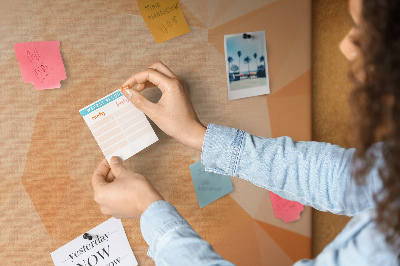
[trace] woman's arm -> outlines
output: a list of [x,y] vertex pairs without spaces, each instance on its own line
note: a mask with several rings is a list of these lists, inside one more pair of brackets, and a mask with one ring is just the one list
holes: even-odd
[[202,152],[202,163],[206,166],[206,170],[245,179],[260,187],[267,189],[286,199],[299,202],[313,207],[319,210],[351,216],[368,209],[374,206],[373,195],[380,187],[380,180],[376,170],[373,171],[364,186],[358,186],[351,176],[352,164],[352,159],[355,149],[345,149],[333,144],[314,142],[297,142],[288,137],[272,138],[263,138],[250,135],[241,130],[210,124],[205,135]]
[[144,238],[149,246],[148,255],[155,260],[156,265],[234,265],[225,260],[215,252],[211,245],[202,239],[179,213],[174,206],[165,201],[156,201],[145,210],[140,219],[141,230]]

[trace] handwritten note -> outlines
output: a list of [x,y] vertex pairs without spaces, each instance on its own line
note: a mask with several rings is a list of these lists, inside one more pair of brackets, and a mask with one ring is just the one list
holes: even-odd
[[60,81],[67,78],[63,62],[60,51],[60,41],[41,41],[39,42],[19,43],[15,44],[14,48],[24,82],[33,84],[36,90],[60,88]]
[[191,31],[185,19],[181,9],[179,5],[178,0],[157,0],[153,1],[145,0],[137,0],[138,6],[141,14],[147,26],[151,32],[157,43],[160,43],[182,35],[187,33]]
[[292,222],[297,220],[300,219],[300,213],[304,210],[304,206],[298,202],[292,201],[287,200],[277,195],[272,192],[270,192],[270,196],[274,212],[276,218],[280,218],[281,219],[286,223]]
[[119,89],[84,108],[79,111],[92,133],[108,162],[112,156],[119,156],[123,161],[157,141],[158,138],[153,130],[144,113],[138,109],[122,94]]
[[110,219],[87,232],[89,234],[93,237],[92,240],[84,239],[83,236],[84,232],[78,237],[73,240],[50,254],[52,258],[55,266],[108,266],[119,265],[134,266],[138,265],[137,261],[133,253],[127,238],[122,224],[119,219],[111,218]]
[[194,185],[195,191],[200,207],[201,208],[211,203],[225,195],[231,192],[233,188],[231,180],[229,176],[222,175],[210,172],[205,171],[205,167],[199,161],[189,166],[192,177],[192,180]]

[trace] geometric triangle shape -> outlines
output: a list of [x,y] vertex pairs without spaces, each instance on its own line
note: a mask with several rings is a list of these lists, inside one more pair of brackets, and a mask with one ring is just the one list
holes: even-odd
[[52,230],[56,222],[57,216],[63,197],[69,181],[69,178],[65,177],[59,177],[57,178],[53,178],[37,180],[30,180],[24,179],[22,182],[34,206],[40,217],[50,236],[52,236]]
[[249,221],[226,236],[213,245],[214,250],[225,259],[231,262],[236,265],[261,265],[261,261],[260,252],[259,252],[257,235],[255,229],[255,224],[253,220]]
[[210,23],[210,27],[213,28],[221,25],[228,22],[233,18],[237,18],[271,4],[278,0],[246,0],[245,4],[241,1],[224,0],[216,1],[213,0],[212,2],[215,3],[219,2],[218,5],[214,5],[211,10],[215,9],[213,16],[209,18]]
[[309,70],[285,86],[275,93],[267,97],[266,96],[269,110],[272,133],[273,138],[284,136],[289,136],[296,141],[306,141],[311,139],[311,90],[311,71]]
[[68,151],[56,149],[57,138],[49,137],[55,132],[49,132],[47,117],[43,115],[38,116],[36,120],[28,153],[22,180],[28,180],[47,179],[57,177],[68,177],[68,172],[65,163],[68,157]]
[[182,3],[179,3],[179,4],[181,8],[185,18],[189,26],[196,27],[205,28],[204,24]]
[[15,243],[3,245],[0,245],[0,260],[2,263],[2,265],[53,265],[53,262],[51,258],[50,253],[54,250],[51,245],[51,239],[50,238],[46,239],[40,239],[40,241],[35,241],[20,243]]
[[[0,66],[0,89],[0,95],[1,99],[7,99],[7,104],[2,104],[0,119],[1,128],[0,147],[0,165],[2,176],[1,181],[19,182],[23,174],[29,148],[38,107],[38,103],[39,95],[35,89],[29,85],[23,82],[20,70],[14,52],[13,57]],[[26,38],[20,37],[21,40]]]
[[13,193],[0,207],[0,245],[15,243],[23,243],[36,241],[44,239],[50,239],[49,235],[22,184],[19,184],[15,191]]
[[19,181],[10,182],[6,181],[0,181],[0,206],[12,195],[17,188],[20,183]]
[[184,4],[188,11],[189,9],[203,25],[207,28],[209,27],[207,19],[208,17],[208,1],[194,1],[186,0],[183,0],[179,1],[179,5]]
[[255,227],[256,232],[258,240],[258,248],[260,252],[262,264],[260,265],[281,265],[279,266],[288,265],[293,265],[293,261],[277,243],[261,228],[259,224],[254,221]]
[[257,212],[258,208],[260,204],[266,204],[262,201],[264,197],[268,192],[266,189],[258,187],[246,180],[238,178],[232,178],[232,181],[234,189],[229,195],[251,216],[254,218]]
[[262,229],[266,231],[271,238],[275,241],[290,258],[294,261],[307,258],[311,259],[311,238],[277,227],[270,224],[266,223],[256,220],[256,222],[260,225]]
[[81,188],[71,179],[67,184],[64,196],[59,207],[57,218],[52,230],[52,238],[63,240],[68,242],[108,219],[109,217],[102,214],[100,211],[99,205],[93,200],[93,191],[86,191]]
[[274,214],[270,194],[266,193],[263,198],[261,203],[258,205],[258,209],[256,213],[253,218],[260,221],[264,222],[286,230],[300,234],[306,237],[311,237],[312,209],[310,206],[305,206],[304,210],[301,214],[301,218],[299,220],[289,223],[284,223],[281,219],[277,219]]

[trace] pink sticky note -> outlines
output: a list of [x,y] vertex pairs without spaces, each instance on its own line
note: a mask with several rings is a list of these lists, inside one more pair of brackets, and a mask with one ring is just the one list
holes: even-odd
[[269,192],[274,212],[276,218],[280,218],[281,219],[286,223],[287,223],[300,219],[300,213],[304,210],[304,206],[298,202],[292,201],[287,200],[277,195],[272,192]]
[[32,83],[37,91],[38,90],[60,88],[60,81],[67,78],[63,62],[60,51],[60,41],[39,41],[41,42],[18,43],[14,46],[15,51],[19,64],[22,76],[25,83]]

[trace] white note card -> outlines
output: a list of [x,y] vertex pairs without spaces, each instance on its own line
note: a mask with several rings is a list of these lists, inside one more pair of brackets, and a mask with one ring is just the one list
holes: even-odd
[[114,92],[91,104],[79,111],[87,124],[108,162],[112,156],[119,156],[123,161],[127,159],[157,141],[158,139],[144,113],[138,109],[122,94],[120,90]]
[[82,235],[73,240],[50,254],[52,258],[55,266],[129,266],[134,266],[138,265],[137,261],[132,251],[124,230],[122,223],[119,219],[111,218],[87,232],[89,234],[93,236],[92,240],[84,239]]

